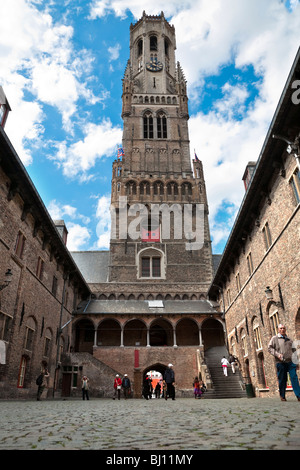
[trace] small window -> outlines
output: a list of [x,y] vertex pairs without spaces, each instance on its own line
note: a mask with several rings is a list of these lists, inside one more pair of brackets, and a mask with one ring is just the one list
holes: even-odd
[[53,276],[52,287],[52,293],[55,297],[56,296],[57,290],[58,281],[56,277],[57,276]]
[[27,365],[27,358],[24,356],[22,356],[21,361],[19,372],[18,380],[18,384],[17,387],[19,388],[23,388],[24,386],[25,377]]
[[256,318],[253,323],[254,338],[256,343],[256,349],[258,350],[262,349],[262,344],[260,331],[259,324]]
[[279,318],[278,311],[277,311],[270,313],[270,321],[272,333],[274,335],[276,335],[278,332]]
[[245,330],[242,330],[241,333],[241,339],[243,355],[244,357],[247,356],[248,356],[248,350],[246,334]]
[[25,342],[24,346],[27,350],[31,351],[32,349],[33,340],[34,332],[35,331],[30,328],[28,328],[26,329]]
[[227,297],[228,307],[231,303],[231,298],[230,289],[228,289],[227,292]]
[[292,187],[296,203],[297,204],[299,204],[300,202],[300,173],[298,169],[293,173],[291,180],[290,178],[290,182],[291,186]]
[[18,257],[22,259],[24,250],[25,242],[25,237],[22,232],[19,231],[17,238],[15,249],[15,253]]
[[253,271],[253,265],[252,256],[251,252],[250,252],[247,257],[247,263],[249,275],[252,275]]
[[267,221],[265,225],[262,230],[262,231],[264,238],[265,245],[266,251],[269,249],[272,243],[271,235],[270,230],[270,229]]
[[41,280],[43,276],[44,266],[44,262],[41,257],[38,257],[37,267],[36,272],[36,276]]
[[240,278],[240,274],[238,272],[236,276],[236,281],[237,291],[240,292],[241,288]]
[[12,317],[9,316],[3,313],[0,313],[0,340],[6,341],[8,342],[10,338],[10,334],[12,327]]

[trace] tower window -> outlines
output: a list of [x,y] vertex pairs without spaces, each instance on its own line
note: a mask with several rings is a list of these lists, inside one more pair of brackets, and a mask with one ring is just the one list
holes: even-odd
[[142,257],[142,268],[141,277],[161,277],[161,258],[159,257]]
[[137,49],[138,53],[138,58],[141,54],[142,56],[143,48],[143,41],[142,39],[138,41]]
[[165,55],[168,56],[169,56],[169,43],[166,39],[165,41]]
[[157,37],[155,36],[150,36],[150,51],[157,51]]
[[167,120],[164,114],[161,114],[157,116],[157,137],[160,138],[167,138]]
[[150,113],[145,115],[143,120],[144,128],[144,138],[149,139],[153,139],[153,118],[151,114]]

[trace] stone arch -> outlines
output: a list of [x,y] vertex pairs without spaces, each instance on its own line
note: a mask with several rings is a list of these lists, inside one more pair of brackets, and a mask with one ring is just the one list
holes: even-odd
[[119,322],[115,319],[103,319],[98,326],[97,333],[97,346],[120,346],[121,342],[121,327]]
[[162,318],[158,318],[160,319],[156,319],[151,323],[149,331],[150,346],[173,346],[173,327],[169,321]]
[[155,370],[159,372],[164,376],[165,371],[167,367],[168,366],[161,363],[155,363],[148,366],[143,370],[142,375],[143,373],[143,378],[145,377],[147,373],[153,370]]
[[179,320],[176,326],[176,342],[177,346],[199,346],[199,329],[198,325],[195,320],[188,318],[184,318]]
[[124,329],[124,346],[147,346],[147,329],[146,325],[143,320],[137,319],[131,319],[126,322]]
[[204,320],[201,326],[202,339],[204,347],[204,351],[211,347],[218,346],[224,346],[225,344],[224,328],[222,323],[218,320],[213,318],[208,319]]

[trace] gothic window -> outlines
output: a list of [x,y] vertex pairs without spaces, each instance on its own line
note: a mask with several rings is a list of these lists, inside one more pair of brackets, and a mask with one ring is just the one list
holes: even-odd
[[178,195],[178,187],[177,183],[174,183],[172,182],[167,184],[167,194],[170,195]]
[[162,251],[157,249],[152,248],[148,248],[141,251],[138,258],[138,271],[139,275],[138,275],[140,279],[147,278],[164,278],[164,256]]
[[136,193],[136,183],[133,181],[129,181],[126,185],[126,194],[129,195],[135,195]]
[[151,113],[149,112],[147,112],[144,116],[143,120],[144,138],[147,139],[153,139],[154,135],[153,134],[153,117]]
[[149,195],[150,193],[150,186],[149,182],[145,181],[143,182],[141,182],[140,187],[140,195]]
[[162,182],[158,181],[157,180],[154,184],[154,195],[163,195],[164,193],[164,186]]
[[155,36],[150,36],[150,51],[157,51],[157,37]]
[[278,331],[278,326],[280,322],[279,319],[279,315],[277,310],[275,311],[274,311],[269,315],[271,328],[273,336],[274,335],[276,335]]
[[33,345],[33,341],[36,328],[35,322],[34,321],[32,317],[29,317],[27,322],[26,327],[24,342],[24,348],[30,351],[32,351]]
[[142,55],[143,49],[143,41],[141,38],[138,42],[137,47],[137,51],[138,57]]
[[164,43],[165,47],[165,55],[168,56],[169,56],[169,43],[167,39],[166,38]]
[[164,113],[159,113],[157,116],[157,138],[161,139],[162,137],[163,139],[167,138],[167,121],[166,117]]
[[182,186],[182,195],[192,195],[192,187],[190,183],[184,183]]

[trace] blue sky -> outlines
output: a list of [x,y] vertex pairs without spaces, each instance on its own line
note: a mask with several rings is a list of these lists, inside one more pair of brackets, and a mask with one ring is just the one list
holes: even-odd
[[10,0],[0,3],[0,81],[12,109],[5,130],[18,153],[52,217],[65,220],[69,232],[68,245],[69,250],[90,250],[107,249],[109,240],[109,215],[111,168],[122,133],[121,105],[122,79],[129,56],[129,26],[142,16],[143,11],[156,15],[163,11],[169,22],[175,26],[177,42],[176,57],[184,70],[188,85],[190,119],[189,124],[191,159],[195,150],[203,163],[210,210],[210,228],[214,254],[222,252],[244,194],[242,176],[247,162],[258,159],[263,142],[299,45],[300,17],[299,0],[193,0],[168,2],[157,0],[71,0],[63,2],[56,0]]

